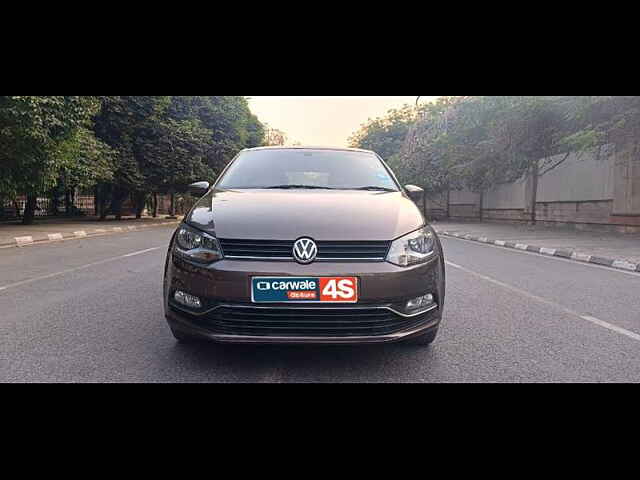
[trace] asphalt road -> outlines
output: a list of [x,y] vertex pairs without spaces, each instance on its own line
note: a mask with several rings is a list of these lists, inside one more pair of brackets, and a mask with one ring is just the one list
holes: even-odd
[[167,245],[173,228],[156,229],[0,251],[0,382],[636,382],[640,380],[640,275],[454,239],[442,238],[447,260],[447,302],[440,336],[430,348],[400,344],[352,347],[256,346],[203,344],[177,345],[164,321],[161,299],[161,278]]

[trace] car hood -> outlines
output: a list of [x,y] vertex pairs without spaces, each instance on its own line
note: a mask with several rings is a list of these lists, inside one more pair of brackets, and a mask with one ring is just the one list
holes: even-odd
[[187,217],[186,222],[197,228],[225,239],[253,239],[294,240],[304,235],[320,241],[333,240],[392,240],[421,227],[424,222],[420,211],[414,203],[400,192],[304,190],[212,190],[199,200]]

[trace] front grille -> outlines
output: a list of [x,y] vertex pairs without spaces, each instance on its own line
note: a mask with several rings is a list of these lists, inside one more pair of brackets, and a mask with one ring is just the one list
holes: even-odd
[[[317,241],[318,253],[315,261],[356,260],[354,261],[383,261],[386,257],[390,245],[389,241]],[[291,261],[294,241],[263,240],[219,239],[223,254],[228,258],[280,259]]]
[[248,306],[222,306],[201,317],[191,317],[195,322],[216,333],[234,335],[263,336],[320,336],[339,337],[387,335],[413,327],[424,321],[428,314],[410,318],[402,317],[387,309],[369,308],[313,308],[279,307],[259,308]]

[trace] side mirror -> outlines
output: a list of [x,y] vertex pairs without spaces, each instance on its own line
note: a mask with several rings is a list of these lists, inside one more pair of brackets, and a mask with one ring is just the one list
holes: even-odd
[[188,186],[189,193],[193,194],[192,195],[200,197],[204,195],[209,190],[210,186],[209,182],[203,181],[201,182],[197,182],[192,184]]
[[420,187],[413,185],[406,185],[404,188],[409,196],[413,201],[417,201],[422,199],[424,194],[424,190]]

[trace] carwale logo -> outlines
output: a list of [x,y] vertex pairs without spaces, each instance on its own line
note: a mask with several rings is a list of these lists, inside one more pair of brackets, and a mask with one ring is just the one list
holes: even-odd
[[316,243],[310,238],[304,237],[299,239],[294,243],[293,250],[293,255],[295,260],[299,263],[303,264],[307,264],[311,263],[315,260],[318,251]]
[[253,303],[345,303],[358,303],[358,279],[354,277],[252,277],[251,281],[252,285],[251,298]]

